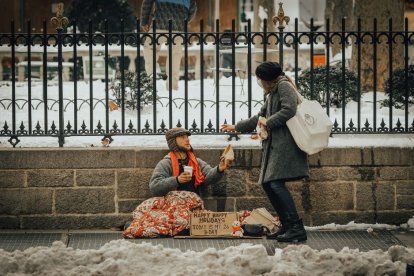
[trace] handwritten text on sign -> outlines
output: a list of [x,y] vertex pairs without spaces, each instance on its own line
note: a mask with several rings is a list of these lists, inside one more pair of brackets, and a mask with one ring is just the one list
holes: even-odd
[[234,221],[238,220],[237,213],[229,212],[208,212],[200,213],[202,212],[191,213],[191,236],[216,236],[231,235],[232,231],[232,225]]

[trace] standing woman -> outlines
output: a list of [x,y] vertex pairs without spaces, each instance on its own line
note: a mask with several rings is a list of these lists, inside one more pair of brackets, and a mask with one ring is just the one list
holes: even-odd
[[[303,224],[302,220],[299,216],[293,199],[285,183],[291,181],[308,177],[308,158],[307,154],[298,148],[285,122],[295,115],[297,107],[298,100],[294,85],[290,79],[286,77],[280,65],[275,62],[264,62],[256,68],[256,75],[258,83],[263,89],[266,97],[266,100],[259,114],[248,119],[238,122],[235,126],[227,124],[223,125],[223,130],[227,131],[250,132],[254,131],[258,125],[267,129],[268,135],[267,139],[262,141],[262,151],[261,169],[259,178],[259,182],[263,187],[273,207],[278,214],[283,226],[275,233],[268,236],[271,239],[276,239],[280,242],[297,242],[306,240],[307,236]],[[265,121],[259,121],[259,116],[266,117]]]

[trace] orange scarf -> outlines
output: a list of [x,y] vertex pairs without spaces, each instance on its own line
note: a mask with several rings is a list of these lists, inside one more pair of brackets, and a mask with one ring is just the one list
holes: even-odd
[[[188,166],[194,167],[193,168],[193,174],[195,177],[195,187],[197,188],[203,183],[205,178],[204,177],[200,168],[197,160],[193,152],[189,151],[187,151],[188,162]],[[180,169],[177,155],[174,151],[170,151],[169,155],[172,162],[173,176],[179,176],[180,172]]]

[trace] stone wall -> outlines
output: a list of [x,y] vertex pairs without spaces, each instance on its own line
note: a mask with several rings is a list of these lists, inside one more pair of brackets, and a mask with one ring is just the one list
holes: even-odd
[[[138,204],[150,196],[148,184],[152,171],[156,164],[167,152],[166,150],[146,149],[121,149],[109,148],[73,149],[0,149],[0,228],[19,229],[65,229],[118,227],[131,218],[131,213]],[[292,182],[288,184],[306,225],[320,225],[334,222],[343,224],[352,221],[370,223],[375,222],[397,224],[404,222],[414,215],[414,149],[394,148],[340,148],[326,150],[310,157],[311,177],[309,181]],[[218,184],[206,187],[203,196],[207,208],[216,211],[228,211],[266,207],[269,211],[273,211],[262,189],[256,182],[258,178],[261,150],[256,148],[252,149],[235,149],[237,163]],[[211,164],[217,164],[221,150],[217,149],[196,150],[197,155]]]

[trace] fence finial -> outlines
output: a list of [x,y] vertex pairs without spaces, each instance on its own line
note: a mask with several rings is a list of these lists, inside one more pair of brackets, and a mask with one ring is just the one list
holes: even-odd
[[289,16],[285,16],[285,14],[282,5],[283,7],[283,3],[281,1],[279,4],[279,8],[277,14],[277,16],[273,16],[272,19],[273,22],[276,26],[278,22],[279,24],[278,28],[282,30],[286,27],[284,25],[283,22],[285,22],[287,26],[288,22],[289,24],[290,18]]
[[63,29],[65,27],[69,24],[69,22],[68,18],[63,16],[64,7],[63,3],[58,3],[57,5],[56,16],[51,18],[51,23],[54,25],[56,25],[56,29],[59,30]]

